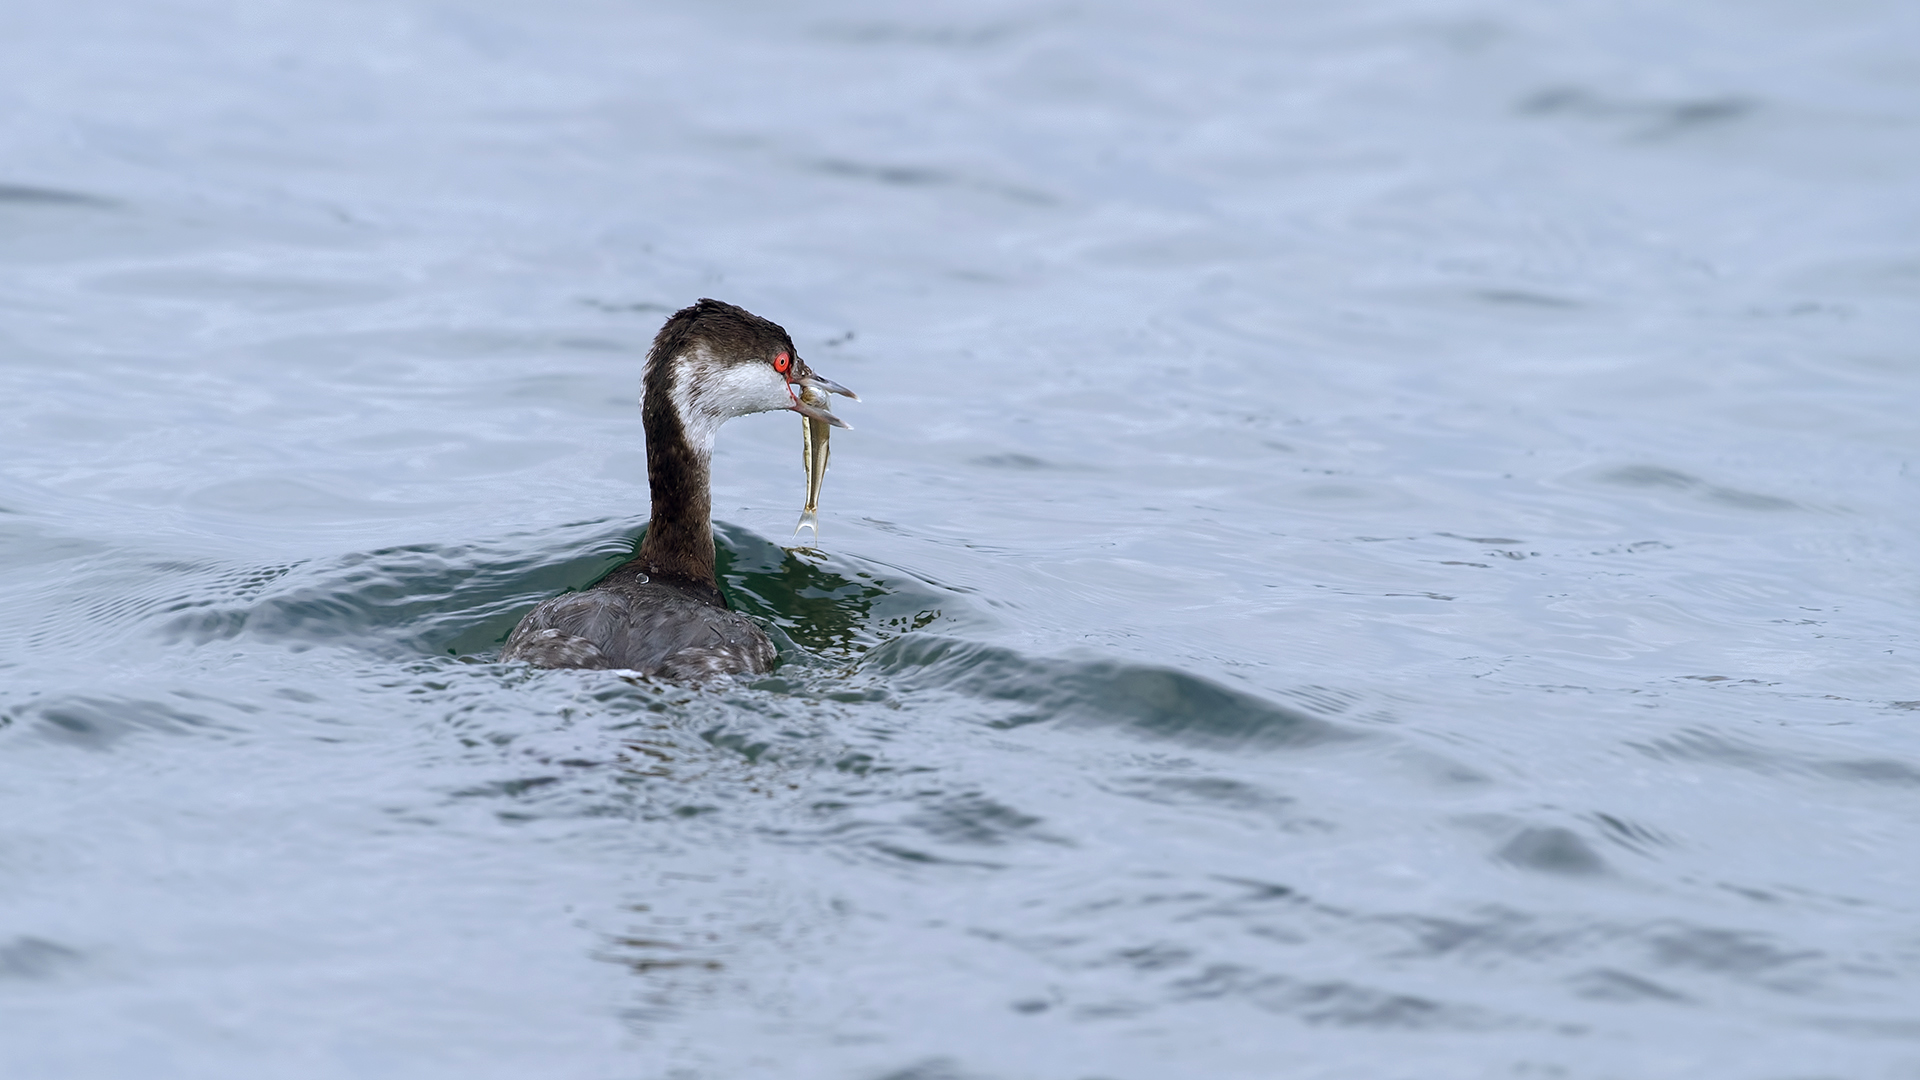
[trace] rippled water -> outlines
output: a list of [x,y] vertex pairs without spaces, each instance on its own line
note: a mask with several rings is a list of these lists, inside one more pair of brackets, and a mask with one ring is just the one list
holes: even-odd
[[[1920,9],[1897,3],[1530,4],[1392,0],[1363,5],[217,3],[83,2],[9,13],[0,71],[0,1071],[9,1076],[893,1078],[1912,1076],[1920,1073],[1920,688],[1914,657],[1920,350]],[[756,416],[728,426],[715,467],[725,588],[782,647],[770,678],[701,690],[491,662],[519,613],[612,567],[645,526],[638,365],[665,312],[711,294],[783,322],[816,368],[862,392],[835,444],[818,553],[785,551],[803,491],[795,420]]]

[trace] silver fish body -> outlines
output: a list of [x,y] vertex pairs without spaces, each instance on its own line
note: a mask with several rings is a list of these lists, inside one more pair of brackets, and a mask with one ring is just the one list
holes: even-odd
[[[802,530],[812,530],[811,542],[818,543],[818,523],[817,516],[819,496],[827,468],[830,449],[829,443],[831,424],[803,414],[803,460],[806,476],[806,493],[802,513],[793,535],[798,538]],[[801,392],[801,399],[807,403],[824,409],[828,402],[828,392],[808,386]]]

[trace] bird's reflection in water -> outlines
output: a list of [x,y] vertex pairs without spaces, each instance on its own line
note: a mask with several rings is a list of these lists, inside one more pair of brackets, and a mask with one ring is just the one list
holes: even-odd
[[811,548],[786,549],[743,530],[722,526],[717,529],[717,573],[733,607],[775,627],[802,650],[828,660],[848,661],[896,634],[922,627],[940,617],[939,596],[919,581],[883,579],[870,570]]

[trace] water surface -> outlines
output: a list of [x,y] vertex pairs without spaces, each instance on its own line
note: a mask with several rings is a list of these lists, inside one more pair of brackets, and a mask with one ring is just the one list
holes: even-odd
[[[0,915],[0,1070],[9,1076],[896,1078],[1911,1076],[1920,1070],[1920,686],[1914,652],[1920,367],[1920,16],[1899,3],[1205,5],[284,3],[96,2],[13,13],[0,55]],[[503,635],[538,599],[589,583],[630,551],[648,513],[636,391],[643,348],[668,311],[711,294],[783,322],[814,367],[859,391],[824,491],[820,550],[786,551],[804,488],[793,416],[747,418],[726,428],[714,471],[725,587],[782,647],[771,677],[699,689],[493,663]]]

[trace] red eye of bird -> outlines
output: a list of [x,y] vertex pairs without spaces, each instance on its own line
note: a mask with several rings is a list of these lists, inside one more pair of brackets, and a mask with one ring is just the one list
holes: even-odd
[[787,372],[791,366],[791,359],[788,353],[782,352],[777,354],[773,361],[773,365],[776,371],[783,374]]

